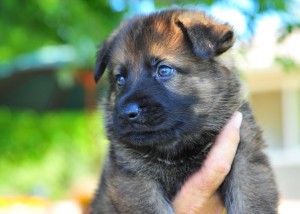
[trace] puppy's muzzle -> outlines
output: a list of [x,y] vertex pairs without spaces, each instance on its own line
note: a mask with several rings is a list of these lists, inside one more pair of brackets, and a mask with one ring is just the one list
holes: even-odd
[[[165,121],[167,117],[167,113],[165,112],[164,108],[161,104],[154,101],[151,101],[147,99],[140,99],[137,101],[126,101],[119,103],[116,109],[116,122],[121,125],[122,128],[128,129],[134,128],[135,130],[140,129],[146,129],[151,128],[151,129],[160,125]],[[120,130],[123,131],[125,130]]]

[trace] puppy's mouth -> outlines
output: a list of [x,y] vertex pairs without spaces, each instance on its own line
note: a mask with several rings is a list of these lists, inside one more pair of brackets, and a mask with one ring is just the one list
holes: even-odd
[[149,145],[167,143],[171,143],[179,139],[180,137],[183,124],[182,122],[178,122],[174,124],[175,125],[168,127],[170,128],[151,129],[141,126],[139,128],[135,128],[121,132],[120,135],[120,139],[129,143],[142,146],[145,145]]

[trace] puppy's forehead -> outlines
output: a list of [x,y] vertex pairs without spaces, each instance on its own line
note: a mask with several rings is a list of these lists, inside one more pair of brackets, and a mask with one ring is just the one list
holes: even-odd
[[141,63],[145,63],[145,60],[151,60],[151,58],[171,59],[182,52],[184,35],[175,22],[175,14],[171,13],[167,13],[161,14],[160,13],[138,18],[128,23],[118,37],[112,56],[112,60],[113,64],[120,65],[120,64],[129,65],[137,68]]

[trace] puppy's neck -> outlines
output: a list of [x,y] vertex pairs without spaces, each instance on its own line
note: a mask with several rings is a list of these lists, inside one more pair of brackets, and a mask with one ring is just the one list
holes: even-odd
[[[127,144],[122,143],[118,142],[111,145],[117,150],[121,152],[117,154],[122,154],[120,158],[122,159],[133,158],[137,160],[142,160],[148,162],[154,162],[163,164],[168,165],[177,165],[184,164],[187,162],[198,159],[204,159],[209,151],[219,132],[213,131],[206,131],[202,133],[195,133],[192,137],[188,138],[184,138],[184,140],[179,140],[169,144],[166,146],[133,146],[127,143]],[[156,144],[159,145],[159,143]]]

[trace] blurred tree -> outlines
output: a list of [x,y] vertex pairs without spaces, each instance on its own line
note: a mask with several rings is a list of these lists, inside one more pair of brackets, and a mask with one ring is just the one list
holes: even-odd
[[[262,14],[268,11],[275,11],[281,14],[284,20],[285,33],[291,32],[295,26],[299,26],[299,0],[244,0],[240,1],[228,0],[167,0],[163,1],[153,0],[104,0],[106,1],[92,0],[87,1],[79,0],[68,1],[50,0],[29,0],[25,1],[7,0],[0,0],[0,62],[9,60],[22,53],[32,51],[43,46],[63,44],[68,44],[74,47],[77,55],[77,63],[81,66],[85,66],[93,64],[96,46],[100,42],[112,31],[124,16],[124,14],[131,14],[143,11],[142,6],[148,5],[153,5],[153,8],[161,8],[173,5],[195,5],[203,7],[218,4],[235,7],[245,15],[247,19],[248,28],[252,29],[258,15]],[[298,7],[298,16],[293,13]]]
[[79,54],[78,59],[80,59],[85,63],[90,63],[94,56],[96,44],[109,34],[116,25],[122,19],[122,14],[112,10],[107,1],[103,1],[91,0],[87,1],[77,0],[70,1],[48,0],[30,0],[26,1],[2,0],[0,3],[0,27],[1,31],[0,38],[0,61],[9,60],[19,54],[32,51],[43,46],[63,44],[71,44],[76,50],[77,54]]

